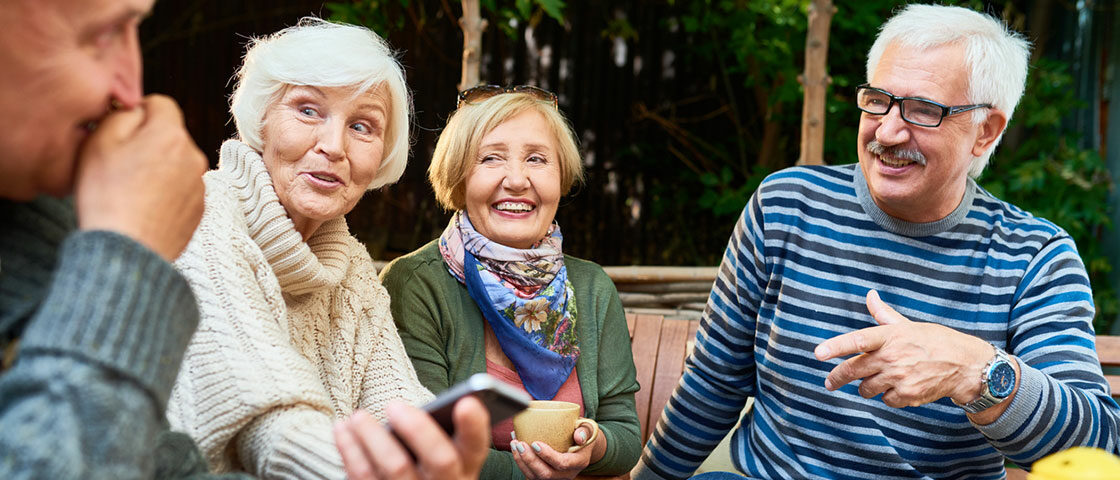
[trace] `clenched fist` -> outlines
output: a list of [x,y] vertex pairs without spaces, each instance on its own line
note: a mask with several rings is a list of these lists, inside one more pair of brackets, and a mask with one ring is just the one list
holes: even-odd
[[130,237],[172,262],[184,249],[198,224],[203,212],[204,188],[201,177],[207,168],[206,158],[194,143],[185,127],[181,111],[170,97],[149,94],[135,109],[110,113],[86,142],[79,154],[75,185],[75,199],[79,228],[85,230],[111,230]]

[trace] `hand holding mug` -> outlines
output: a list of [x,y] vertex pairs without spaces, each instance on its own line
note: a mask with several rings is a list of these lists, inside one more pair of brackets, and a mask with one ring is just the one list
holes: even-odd
[[527,409],[513,419],[514,438],[511,444],[512,453],[519,468],[529,479],[550,479],[573,478],[589,465],[603,456],[606,448],[605,437],[599,434],[598,424],[593,420],[579,416],[579,406],[573,403],[556,401],[532,401]]

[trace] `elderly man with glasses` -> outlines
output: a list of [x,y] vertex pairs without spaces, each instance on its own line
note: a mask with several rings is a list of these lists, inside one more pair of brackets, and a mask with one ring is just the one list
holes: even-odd
[[[1089,280],[1071,237],[1059,227],[991,196],[975,184],[1024,90],[1029,44],[996,19],[959,7],[910,5],[885,24],[868,56],[868,83],[855,89],[860,115],[856,165],[792,168],[771,175],[756,191],[735,228],[706,309],[693,356],[633,474],[637,480],[688,477],[735,424],[730,453],[737,468],[752,478],[1003,478],[1005,458],[1025,466],[1050,453],[1075,446],[1091,446],[1117,453],[1120,409],[1111,398],[1094,349],[1093,306]],[[739,420],[746,398],[755,397],[754,408]]]

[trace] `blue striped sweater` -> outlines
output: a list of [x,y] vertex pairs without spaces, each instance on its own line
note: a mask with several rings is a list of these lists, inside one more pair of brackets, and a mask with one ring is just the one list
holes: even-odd
[[[738,424],[732,439],[732,459],[738,469],[755,478],[834,478],[838,479],[903,478],[1003,479],[1005,456],[1022,466],[1050,453],[1076,445],[1096,446],[1117,453],[1120,407],[1111,399],[1094,349],[1093,306],[1089,281],[1072,239],[1058,227],[991,196],[970,180],[962,204],[945,219],[919,225],[885,215],[872,201],[860,169],[855,164],[830,167],[795,167],[772,174],[756,191],[733,232],[683,376],[634,471],[636,480],[688,477],[727,432]],[[864,304],[868,289],[877,289],[883,300],[911,320],[938,323],[988,341],[1018,357],[1022,372],[1019,389],[1005,413],[991,425],[975,426],[948,397],[919,407],[891,408],[877,396],[867,400],[858,395],[858,380],[830,393],[823,386],[827,373],[844,359],[817,361],[812,353],[817,344],[836,335],[875,325]],[[748,396],[757,398],[749,415],[737,418]]]

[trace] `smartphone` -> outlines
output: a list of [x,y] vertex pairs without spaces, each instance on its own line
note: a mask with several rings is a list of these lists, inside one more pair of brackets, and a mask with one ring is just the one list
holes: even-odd
[[511,417],[528,407],[531,397],[525,392],[511,386],[486,373],[477,373],[437,395],[438,396],[422,408],[433,417],[451,437],[454,433],[454,424],[452,420],[452,410],[456,402],[465,396],[472,395],[479,399],[486,407],[489,412],[491,426]]

